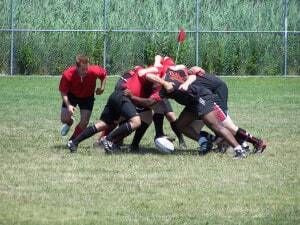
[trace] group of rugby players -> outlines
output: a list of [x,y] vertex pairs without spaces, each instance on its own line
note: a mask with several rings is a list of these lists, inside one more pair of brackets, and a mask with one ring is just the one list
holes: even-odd
[[[153,138],[164,136],[163,127],[163,121],[165,116],[168,120],[179,141],[179,146],[182,150],[187,148],[182,134],[198,142],[200,154],[205,154],[211,150],[215,143],[219,146],[220,151],[226,151],[226,143],[234,149],[234,156],[238,158],[246,158],[249,147],[245,142],[252,143],[254,153],[263,152],[266,147],[266,142],[253,136],[243,129],[235,125],[229,116],[227,104],[228,96],[228,89],[226,83],[214,75],[207,74],[202,68],[196,66],[189,68],[183,65],[176,65],[170,57],[162,57],[158,54],[154,60],[154,64],[147,67],[137,66],[123,74],[117,82],[114,91],[109,97],[98,122],[91,126],[86,127],[90,114],[79,123],[67,144],[71,152],[76,152],[79,144],[84,140],[101,131],[96,145],[103,147],[106,153],[114,153],[120,151],[119,147],[125,137],[135,132],[130,150],[138,153],[140,141],[153,120],[156,133]],[[91,82],[90,89],[94,92],[97,78],[101,78],[101,87],[96,90],[96,94],[101,94],[104,89],[106,71],[100,67],[89,65],[86,57],[78,56],[76,60],[77,65],[73,67],[73,76],[78,78],[65,77],[69,73],[65,71],[61,79],[60,88],[63,97],[62,120],[64,124],[61,133],[65,136],[73,121],[72,116],[75,105],[79,105],[82,119],[84,115],[83,111],[92,112],[94,98],[91,93],[79,96],[75,99],[71,91],[72,87],[83,90],[84,82]],[[184,108],[177,119],[168,99],[173,99]],[[214,135],[202,130],[204,124],[212,131]],[[77,79],[76,85],[72,84]]]

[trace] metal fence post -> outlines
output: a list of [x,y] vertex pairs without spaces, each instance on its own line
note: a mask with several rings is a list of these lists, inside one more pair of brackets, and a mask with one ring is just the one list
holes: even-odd
[[107,12],[109,3],[109,0],[104,0],[103,17],[104,22],[103,26],[104,32],[104,38],[103,55],[103,67],[106,68],[107,62],[107,54],[108,38],[108,20],[107,16],[108,16]]
[[284,0],[284,75],[286,76],[288,72],[287,63],[288,65],[288,31],[287,33],[288,27],[288,17],[287,19],[288,11],[288,0]]
[[11,19],[10,23],[11,22],[10,26],[11,30],[10,47],[10,75],[13,75],[14,73],[14,0],[11,0],[11,16],[10,21]]
[[198,67],[199,63],[199,1],[201,0],[196,0],[196,64]]

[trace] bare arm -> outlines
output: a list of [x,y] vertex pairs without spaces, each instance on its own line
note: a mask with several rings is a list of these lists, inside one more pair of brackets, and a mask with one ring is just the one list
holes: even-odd
[[61,94],[63,101],[65,104],[68,111],[71,115],[74,113],[75,107],[74,109],[73,105],[71,105],[67,95],[67,93],[61,92]]
[[157,102],[157,100],[150,98],[143,98],[132,95],[132,92],[131,94],[130,90],[127,89],[124,91],[124,95],[128,97],[136,104],[144,107],[149,108]]
[[188,88],[190,84],[192,84],[196,79],[196,75],[190,75],[184,83],[179,86],[179,90],[186,91],[187,91]]
[[104,79],[99,82],[101,82],[100,87],[96,89],[96,94],[99,95],[100,95],[104,92],[107,78],[106,76]]
[[160,85],[166,89],[168,91],[166,92],[171,92],[173,89],[173,84],[164,80],[158,76],[154,74],[147,74],[146,77],[147,80],[153,83],[159,84]]
[[139,76],[143,76],[147,73],[157,73],[158,71],[159,70],[155,67],[150,67],[143,69],[139,70],[138,74]]
[[172,66],[169,68],[175,71],[182,70],[186,69],[186,66],[182,64],[177,65],[173,66]]

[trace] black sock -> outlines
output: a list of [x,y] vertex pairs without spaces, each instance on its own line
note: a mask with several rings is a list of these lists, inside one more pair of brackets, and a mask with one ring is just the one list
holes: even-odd
[[142,121],[141,125],[135,132],[135,134],[131,145],[134,146],[139,146],[139,144],[141,140],[149,126],[150,125]]
[[155,133],[155,138],[159,137],[164,136],[163,128],[163,124],[164,116],[163,114],[154,113],[153,117],[154,127],[155,125],[155,129],[156,135]]
[[121,137],[123,138],[127,136],[133,131],[129,122],[125,122],[127,123],[124,123],[117,128],[115,129],[107,135],[106,139],[109,141],[111,141],[116,140],[116,139]]
[[245,130],[241,128],[238,128],[238,132],[237,130],[235,137],[238,143],[241,144],[245,141],[249,142],[255,145],[256,145],[261,141],[260,139],[253,136]]
[[170,124],[173,131],[176,135],[179,141],[179,143],[183,143],[184,141],[183,135],[182,134],[179,130],[176,125],[176,121],[172,122]]
[[95,126],[96,125],[93,125],[88,127],[84,130],[83,130],[81,134],[71,141],[75,144],[76,145],[77,145],[84,140],[92,136],[99,131],[97,129]]

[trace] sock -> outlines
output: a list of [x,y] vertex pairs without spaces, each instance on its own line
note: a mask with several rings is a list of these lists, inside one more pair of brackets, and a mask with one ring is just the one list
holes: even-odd
[[159,137],[164,136],[163,128],[163,124],[164,116],[163,114],[154,113],[153,118],[154,125],[155,127],[155,131],[156,133],[155,138]]
[[253,136],[245,130],[241,128],[238,128],[238,130],[235,136],[236,139],[239,144],[242,144],[242,142],[246,141],[251,143],[255,145],[258,145],[261,140]]
[[176,135],[179,141],[179,143],[183,143],[184,141],[182,133],[180,132],[176,125],[176,121],[172,122],[170,124],[173,131]]
[[75,144],[76,145],[77,145],[84,140],[92,136],[98,132],[97,127],[96,129],[95,125],[93,125],[88,127],[82,132],[81,133],[81,134],[71,141]]
[[108,134],[106,138],[108,141],[112,141],[118,138],[123,137],[123,138],[127,136],[133,131],[129,122],[127,122],[121,125],[117,128]]
[[142,121],[141,125],[135,132],[135,134],[131,145],[134,146],[139,146],[139,144],[141,140],[149,126],[150,125]]
[[73,133],[69,140],[72,140],[78,136],[84,129],[85,128],[81,128],[79,125],[79,123],[75,128],[74,132]]

